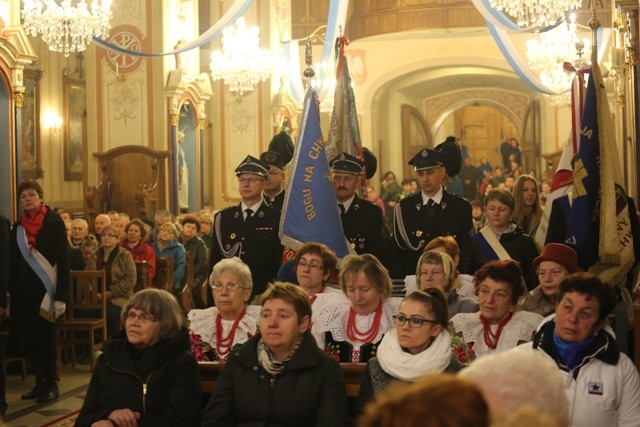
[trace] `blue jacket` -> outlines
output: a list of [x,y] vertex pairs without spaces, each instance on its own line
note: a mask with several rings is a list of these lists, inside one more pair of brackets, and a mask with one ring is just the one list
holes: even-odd
[[173,289],[175,291],[179,290],[184,275],[186,262],[186,252],[183,245],[176,240],[172,240],[168,246],[161,250],[158,245],[159,241],[155,241],[153,245],[154,251],[157,259],[161,257],[166,257],[173,258],[175,261],[173,275],[174,282]]

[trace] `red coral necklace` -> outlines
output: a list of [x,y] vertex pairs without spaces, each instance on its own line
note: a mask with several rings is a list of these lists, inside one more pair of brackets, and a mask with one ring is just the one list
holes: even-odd
[[491,327],[489,322],[484,316],[480,315],[480,318],[483,325],[483,329],[484,341],[487,346],[491,349],[496,349],[498,343],[502,332],[505,325],[510,321],[512,317],[512,313],[509,313],[498,325],[495,335],[491,330]]
[[346,333],[349,340],[367,343],[373,342],[379,331],[382,312],[382,303],[380,303],[375,313],[372,325],[368,330],[360,332],[356,325],[356,312],[351,308],[348,320]]
[[216,351],[219,356],[226,355],[229,351],[233,343],[235,333],[240,321],[246,313],[246,309],[245,308],[235,320],[229,333],[226,337],[223,337],[222,318],[219,312],[216,318]]

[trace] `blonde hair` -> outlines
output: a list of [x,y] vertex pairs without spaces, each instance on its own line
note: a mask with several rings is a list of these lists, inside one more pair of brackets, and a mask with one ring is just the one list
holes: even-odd
[[346,287],[348,278],[363,272],[373,286],[381,295],[382,299],[386,299],[390,296],[392,288],[392,283],[387,270],[374,255],[367,254],[361,255],[353,255],[345,257],[342,263],[339,278],[340,287],[345,294],[347,293]]
[[[543,212],[539,197],[540,194],[537,180],[529,175],[520,175],[516,180],[513,189],[513,193],[515,204],[512,216],[523,228],[527,233],[531,233],[535,227],[539,224]],[[533,182],[537,197],[532,207],[531,214],[527,217],[524,216],[524,202],[523,193],[525,182]]]

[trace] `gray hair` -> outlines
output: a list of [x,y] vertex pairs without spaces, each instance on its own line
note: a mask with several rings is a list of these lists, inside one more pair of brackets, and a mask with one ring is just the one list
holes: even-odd
[[144,311],[158,319],[160,323],[160,338],[174,338],[179,335],[181,328],[185,327],[185,319],[182,310],[175,297],[167,291],[155,288],[148,288],[138,292],[130,299],[122,310],[121,316],[123,324],[125,323],[129,310],[134,309]]
[[71,225],[73,228],[74,224],[79,224],[86,230],[88,230],[88,224],[86,220],[81,218],[76,218],[71,221]]
[[[550,413],[565,425],[569,425],[569,403],[564,387],[564,377],[555,363],[547,356],[536,350],[520,348],[513,348],[506,351],[492,354],[476,360],[458,374],[475,381],[481,389],[491,409],[493,419],[497,421],[508,414],[516,411],[525,405],[532,405],[540,412]],[[533,387],[524,387],[523,384],[529,384]]]
[[209,278],[209,285],[212,286],[222,273],[227,272],[227,271],[238,275],[242,283],[242,286],[247,289],[252,289],[253,285],[252,276],[250,269],[240,258],[236,257],[224,259],[216,263]]

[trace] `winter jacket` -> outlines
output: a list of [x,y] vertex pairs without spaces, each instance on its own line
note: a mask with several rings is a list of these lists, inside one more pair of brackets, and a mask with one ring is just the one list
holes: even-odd
[[273,380],[258,362],[257,346],[261,337],[259,333],[243,345],[233,350],[221,372],[214,392],[205,410],[201,426],[221,427],[228,426],[286,426],[293,427],[316,426],[336,427],[345,425],[346,409],[346,388],[343,373],[338,363],[319,349],[313,337],[307,332],[295,353],[282,373]]
[[106,419],[113,410],[127,408],[140,414],[139,427],[183,426],[188,427],[197,426],[200,418],[201,398],[201,380],[197,362],[191,352],[187,329],[183,329],[176,338],[162,339],[145,350],[137,350],[128,342],[124,330],[105,343],[103,354],[99,357],[88,388],[85,400],[76,422],[76,427],[89,427],[92,423]]
[[154,279],[156,267],[156,258],[154,250],[152,246],[148,243],[144,241],[140,241],[135,247],[131,247],[128,241],[124,239],[120,245],[131,253],[134,262],[141,262],[143,261],[150,265],[150,280]]
[[553,332],[555,328],[555,321],[551,320],[544,324],[529,346],[545,353],[555,362],[566,377],[565,386],[568,395],[572,427],[602,426],[633,427],[640,426],[640,377],[633,363],[625,354],[620,352],[613,337],[603,329],[599,332],[593,345],[581,362],[571,371],[564,365],[553,340]]
[[[109,289],[112,293],[112,299],[109,301],[114,305],[120,307],[124,307],[129,299],[133,296],[133,289],[136,283],[137,275],[134,261],[130,253],[120,246],[116,246],[108,258],[111,262],[110,273],[110,280],[106,280],[109,285]],[[89,260],[87,264],[86,270],[97,270],[97,257],[103,257],[103,249],[101,246]]]
[[163,257],[173,258],[175,262],[174,264],[173,277],[174,282],[173,287],[174,292],[179,290],[184,275],[186,262],[186,252],[183,245],[176,240],[172,240],[163,250],[158,245],[158,241],[154,242],[153,247],[156,257],[156,259]]

